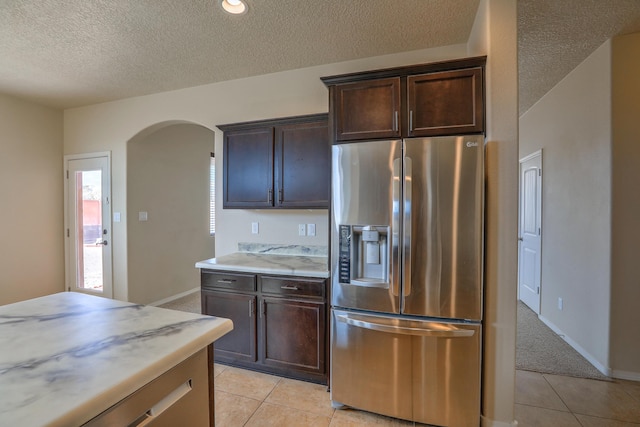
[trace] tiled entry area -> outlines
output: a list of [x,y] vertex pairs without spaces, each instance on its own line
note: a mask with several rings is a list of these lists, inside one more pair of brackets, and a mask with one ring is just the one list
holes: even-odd
[[609,427],[640,426],[640,382],[617,380],[611,382],[536,373],[525,371],[516,371],[516,406],[515,410],[518,427],[542,426],[575,427]]
[[[262,426],[294,427],[305,426],[339,427],[380,426],[413,426],[413,423],[354,410],[335,410],[331,408],[329,394],[323,386],[215,364],[215,394],[216,425],[221,427]],[[610,382],[535,373],[524,371],[516,371],[516,417],[519,427],[609,427],[640,426],[640,383],[620,380]]]

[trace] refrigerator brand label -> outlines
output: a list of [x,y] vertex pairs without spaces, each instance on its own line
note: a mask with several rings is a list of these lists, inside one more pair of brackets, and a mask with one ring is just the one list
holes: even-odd
[[466,143],[466,147],[477,147],[479,143],[471,141],[467,141]]

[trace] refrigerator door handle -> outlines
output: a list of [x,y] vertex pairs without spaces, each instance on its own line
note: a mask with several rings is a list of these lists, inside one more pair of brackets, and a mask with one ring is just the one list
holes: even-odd
[[403,186],[404,184],[403,229],[402,262],[404,267],[403,279],[404,287],[403,296],[407,296],[411,294],[411,279],[412,275],[411,262],[411,229],[412,225],[411,221],[412,203],[412,161],[410,157],[404,157],[404,173]]
[[357,327],[382,332],[415,336],[422,336],[442,338],[455,338],[470,337],[474,335],[475,331],[471,329],[459,329],[454,326],[442,326],[437,328],[429,327],[424,328],[403,326],[391,325],[383,323],[379,323],[371,320],[365,320],[361,318],[353,318],[346,315],[337,315],[338,321]]
[[391,291],[393,296],[398,296],[399,292],[399,287],[401,278],[399,277],[400,267],[399,239],[400,227],[400,210],[401,184],[402,158],[395,158],[393,164],[392,205],[393,203],[392,214],[392,224],[391,249],[392,253],[391,272]]

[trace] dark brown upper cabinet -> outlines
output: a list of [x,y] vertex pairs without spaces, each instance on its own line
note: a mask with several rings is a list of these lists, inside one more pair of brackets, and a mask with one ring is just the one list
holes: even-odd
[[399,121],[400,119],[401,83],[400,78],[393,78],[370,80],[359,82],[342,84],[335,87],[336,134],[338,140],[357,140],[364,139],[397,138],[401,136]]
[[224,132],[223,175],[223,208],[263,209],[268,208],[328,208],[330,177],[330,150],[327,113],[276,119],[217,126]]
[[330,90],[330,106],[331,134],[336,142],[346,142],[360,140],[484,133],[484,70],[486,56],[457,60],[321,78]]

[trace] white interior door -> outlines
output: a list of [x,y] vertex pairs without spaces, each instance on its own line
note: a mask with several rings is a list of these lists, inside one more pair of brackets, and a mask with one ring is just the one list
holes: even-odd
[[65,157],[66,184],[65,188],[66,280],[68,290],[82,292],[112,298],[111,208],[110,179],[110,158],[107,152],[90,155]]
[[519,298],[536,313],[540,314],[541,280],[541,249],[542,227],[541,223],[542,179],[542,153],[539,151],[520,160],[520,198],[519,221],[519,257],[518,290]]

